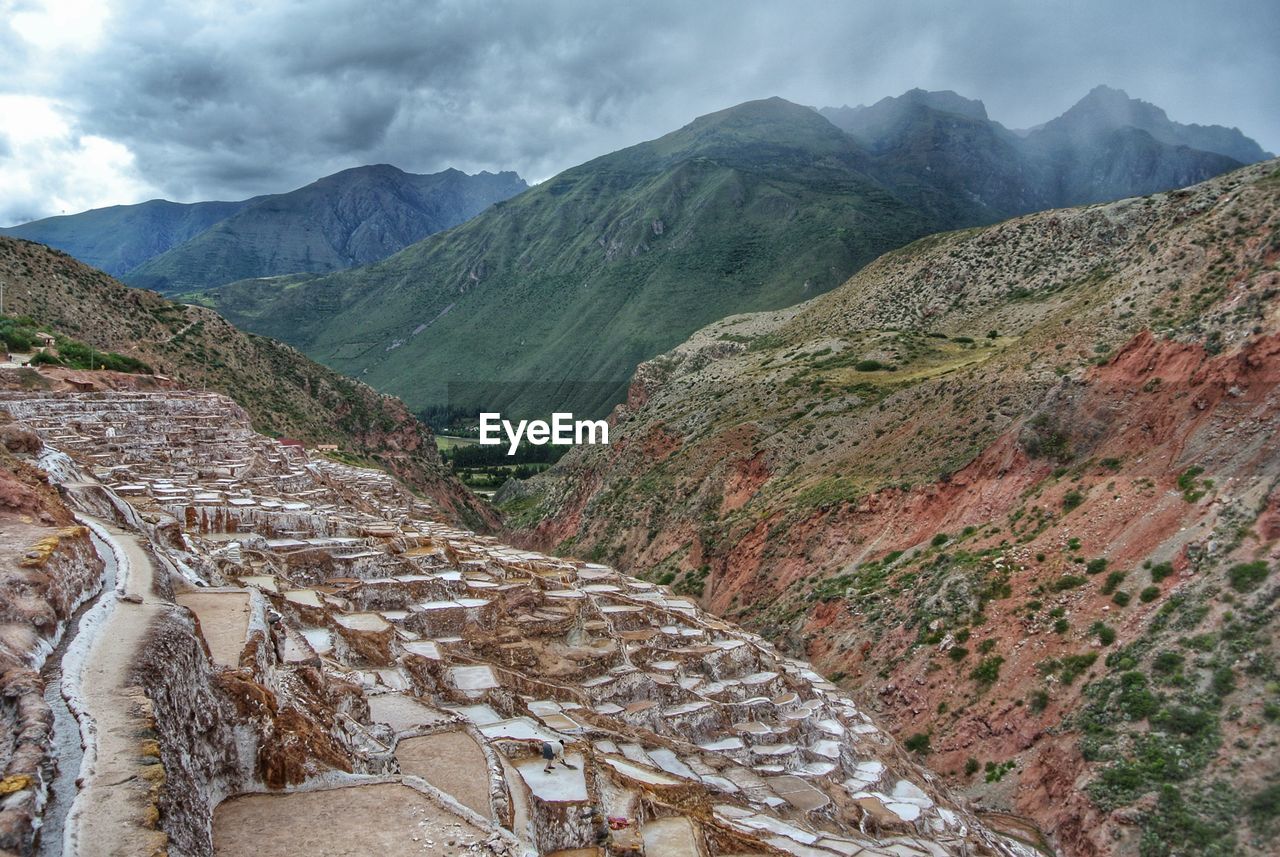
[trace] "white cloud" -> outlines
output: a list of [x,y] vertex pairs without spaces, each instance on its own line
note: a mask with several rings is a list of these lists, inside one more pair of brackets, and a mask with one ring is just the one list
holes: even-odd
[[9,14],[9,27],[34,48],[44,51],[89,51],[98,45],[111,8],[102,0],[44,0],[40,2],[20,5]]
[[0,225],[9,225],[53,214],[68,213],[124,202],[136,202],[156,195],[154,188],[139,176],[133,155],[124,144],[80,131],[58,103],[38,96],[0,94]]

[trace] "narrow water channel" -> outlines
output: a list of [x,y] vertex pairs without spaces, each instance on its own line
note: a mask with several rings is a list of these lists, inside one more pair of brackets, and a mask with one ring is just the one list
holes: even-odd
[[60,857],[63,852],[64,823],[77,791],[76,781],[79,774],[83,752],[79,725],[62,695],[62,661],[69,647],[82,631],[81,624],[85,614],[104,597],[114,597],[117,571],[115,553],[97,535],[91,533],[92,542],[105,567],[101,588],[96,595],[81,605],[68,623],[67,630],[59,644],[46,660],[42,675],[45,685],[44,697],[53,713],[53,734],[51,750],[55,771],[37,835],[36,854],[40,857]]

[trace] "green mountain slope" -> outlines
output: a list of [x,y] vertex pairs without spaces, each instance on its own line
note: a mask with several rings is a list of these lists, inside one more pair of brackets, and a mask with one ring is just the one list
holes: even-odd
[[409,174],[386,164],[344,170],[292,192],[260,198],[200,234],[137,267],[123,278],[132,285],[170,292],[206,288],[241,279],[305,272],[326,273],[379,260],[426,236],[462,223],[493,204],[527,188],[516,173],[481,173],[471,176],[453,169],[430,175]]
[[619,399],[635,364],[676,344],[699,326],[730,313],[785,306],[832,288],[876,255],[938,226],[864,174],[866,156],[856,142],[813,111],[776,98],[746,104],[701,118],[676,132],[575,167],[447,233],[431,237],[378,264],[290,286],[275,296],[270,288],[240,284],[208,296],[235,323],[296,344],[320,361],[400,396],[413,408],[493,408],[526,415],[556,408],[600,414]]
[[134,205],[123,205],[91,210],[71,215],[51,217],[0,230],[0,234],[33,241],[59,249],[94,267],[116,276],[122,275],[148,260],[188,240],[255,201],[178,203],[158,199]]

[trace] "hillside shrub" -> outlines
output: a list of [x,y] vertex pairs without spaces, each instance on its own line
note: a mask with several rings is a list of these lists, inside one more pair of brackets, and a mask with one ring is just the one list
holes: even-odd
[[930,735],[926,732],[924,733],[916,733],[908,737],[904,740],[903,745],[908,751],[922,755],[926,755],[931,751],[930,742]]
[[994,655],[982,659],[979,663],[970,673],[971,678],[983,685],[990,685],[998,679],[1000,668],[1004,661],[1003,656]]
[[1256,561],[1248,563],[1237,564],[1228,570],[1228,578],[1232,588],[1241,593],[1246,593],[1253,590],[1268,576],[1270,569],[1265,561]]
[[1086,582],[1086,578],[1080,575],[1066,574],[1054,581],[1049,587],[1056,592],[1061,592],[1081,586]]

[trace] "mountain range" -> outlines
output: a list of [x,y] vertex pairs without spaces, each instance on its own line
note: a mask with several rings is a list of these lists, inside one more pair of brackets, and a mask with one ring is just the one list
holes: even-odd
[[905,203],[863,171],[866,155],[854,141],[810,109],[771,98],[708,115],[662,138],[615,152],[566,171],[448,232],[431,237],[379,263],[281,288],[270,282],[241,283],[207,293],[212,304],[240,326],[293,343],[328,365],[404,396],[411,408],[426,409],[447,405],[469,411],[484,404],[514,414],[538,414],[551,407],[600,414],[618,400],[636,363],[677,343],[690,329],[733,312],[785,306],[827,290],[879,253],[938,228],[937,221]]
[[[241,327],[288,341],[315,359],[401,397],[420,414],[473,414],[481,408],[523,416],[543,415],[554,408],[601,415],[622,398],[636,365],[674,346],[702,325],[734,313],[786,307],[829,290],[881,253],[933,232],[984,225],[1024,213],[1166,190],[1202,181],[1268,154],[1237,130],[1174,123],[1157,107],[1100,86],[1061,116],[1029,131],[1011,131],[988,117],[983,103],[949,92],[911,91],[867,107],[811,109],[776,98],[750,102],[702,117],[673,133],[587,162],[527,190],[515,174],[410,176],[386,165],[346,171],[291,193],[231,204],[240,207],[193,235],[185,234],[217,211],[193,207],[170,213],[193,226],[169,231],[186,239],[132,266],[123,279],[215,308]],[[31,233],[57,226],[63,239],[76,231],[56,218],[17,228]],[[103,221],[101,213],[88,212],[84,223]],[[81,242],[101,253],[101,239]]]
[[245,278],[309,272],[325,273],[379,260],[429,235],[461,223],[493,204],[528,187],[514,172],[467,174],[452,169],[427,176],[407,173],[387,164],[347,169],[290,192],[257,197],[243,201],[182,204],[159,200],[43,219],[0,231],[4,234],[50,245],[133,285],[168,293],[202,289]]
[[[420,412],[498,410],[524,416],[560,409],[599,414],[621,399],[636,364],[673,346],[701,325],[730,314],[787,306],[833,288],[876,255],[931,232],[991,223],[1014,215],[1066,205],[1109,200],[1191,184],[1241,165],[1226,150],[1246,158],[1266,154],[1236,131],[1175,125],[1154,107],[1100,87],[1061,117],[1034,131],[1019,135],[988,119],[983,104],[949,93],[911,92],[866,108],[814,111],[776,98],[751,102],[703,117],[675,132],[577,166],[447,232],[440,233],[372,265],[317,278],[235,283],[200,297],[245,328],[287,340],[326,364],[394,393]],[[1225,150],[1190,149],[1188,139]]]

